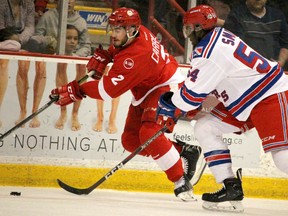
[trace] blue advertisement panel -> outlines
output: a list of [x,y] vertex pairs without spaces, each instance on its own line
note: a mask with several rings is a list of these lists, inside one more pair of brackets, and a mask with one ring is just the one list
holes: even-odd
[[106,29],[108,18],[109,17],[111,13],[109,12],[93,11],[89,11],[79,10],[79,14],[86,20],[88,28],[102,29]]

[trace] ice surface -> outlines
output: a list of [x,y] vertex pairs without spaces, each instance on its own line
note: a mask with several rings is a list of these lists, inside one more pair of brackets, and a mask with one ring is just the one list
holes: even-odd
[[[172,194],[129,192],[96,189],[89,195],[80,196],[68,193],[62,189],[52,188],[39,188],[17,187],[0,187],[0,216],[89,216],[190,216],[202,216],[209,215],[218,216],[222,215],[227,216],[234,215],[269,216],[273,215],[278,216],[288,216],[288,200],[277,200],[259,199],[245,198],[243,203],[245,210],[243,214],[230,213],[212,212],[202,209],[202,203],[200,195],[197,202],[183,202],[179,200]],[[21,196],[11,196],[10,191],[21,192]]]

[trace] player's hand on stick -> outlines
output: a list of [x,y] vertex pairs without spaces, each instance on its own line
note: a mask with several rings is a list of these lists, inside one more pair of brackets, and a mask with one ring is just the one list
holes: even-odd
[[55,105],[56,104],[61,106],[65,106],[72,103],[76,101],[82,100],[85,96],[80,90],[80,88],[78,82],[75,80],[66,85],[56,88],[52,90],[50,95],[49,96],[50,99],[56,99]]
[[93,70],[95,71],[94,75],[92,75],[92,78],[95,79],[100,80],[103,75],[106,67],[108,63],[110,63],[112,60],[112,54],[108,51],[103,49],[102,45],[100,44],[98,48],[95,51],[93,55],[90,59],[86,66],[89,72]]
[[166,133],[172,133],[175,125],[177,122],[179,116],[181,115],[185,115],[186,113],[178,108],[172,103],[171,98],[173,96],[173,92],[167,92],[160,96],[159,102],[158,100],[158,105],[156,117],[157,123],[161,125],[166,125],[167,127]]
[[200,107],[194,110],[191,110],[185,113],[184,117],[188,120],[192,120],[196,115],[199,111],[200,112],[202,107],[200,105]]

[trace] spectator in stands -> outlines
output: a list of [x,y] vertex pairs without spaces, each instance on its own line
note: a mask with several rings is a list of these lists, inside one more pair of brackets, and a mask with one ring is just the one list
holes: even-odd
[[66,33],[65,50],[65,54],[68,55],[73,55],[73,53],[75,50],[78,44],[79,38],[79,32],[77,28],[73,25],[68,24],[67,27]]
[[267,3],[267,5],[280,9],[284,14],[286,18],[287,21],[288,19],[288,1],[278,0],[269,0]]
[[[79,41],[78,45],[72,54],[76,56],[87,57],[91,52],[91,44],[88,32],[87,24],[84,18],[81,17],[74,9],[77,0],[69,0],[68,7],[68,11],[67,24],[71,24],[77,28],[79,33]],[[57,38],[58,30],[58,26],[59,12],[58,7],[49,10],[41,17],[36,27],[35,34],[39,36],[48,36],[52,37]],[[57,63],[56,80],[56,86],[61,86],[67,84],[67,63]],[[74,132],[82,128],[78,119],[78,113],[80,105],[80,101],[73,104],[72,117],[71,121],[72,123],[71,128]],[[61,113],[59,118],[56,122],[55,127],[59,129],[63,129],[64,125],[67,120],[67,110],[65,105],[61,109]],[[76,78],[77,80],[83,77],[86,72],[86,68],[84,64],[76,64]],[[60,1],[56,1],[57,5],[61,2]]]
[[40,19],[41,16],[45,13],[49,0],[34,0],[35,8],[35,23],[37,24],[39,19]]
[[[34,33],[34,2],[31,0],[2,0],[0,6],[0,29],[2,30],[6,28],[13,28],[15,32],[14,39],[16,38],[21,45],[21,49],[25,50],[25,46],[29,39]],[[20,121],[25,118],[26,114],[26,106],[22,106],[22,102],[27,100],[26,96],[28,89],[28,81],[25,76],[28,72],[29,66],[29,61],[18,60],[18,69],[16,81],[17,91],[21,110],[20,113],[19,119],[15,122],[16,124]],[[0,70],[1,74],[0,79],[0,107],[1,107],[7,87],[8,83],[8,68],[9,60],[5,59],[0,59]],[[0,120],[0,127],[2,124]]]
[[288,56],[288,28],[286,19],[284,14],[279,10],[266,5],[267,0],[247,0],[241,4],[237,7],[233,7],[225,22],[224,27],[232,32],[238,36],[246,42],[250,46],[257,51],[263,56],[271,60],[278,61],[281,66],[284,67],[284,70],[287,70],[287,63],[285,66]]

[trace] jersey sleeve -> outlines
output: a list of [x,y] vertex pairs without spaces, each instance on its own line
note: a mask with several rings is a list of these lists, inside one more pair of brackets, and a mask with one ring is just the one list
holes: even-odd
[[188,74],[184,84],[177,92],[175,92],[172,98],[172,101],[175,106],[184,111],[187,111],[197,109],[207,97],[225,77],[226,76],[224,72],[217,64],[212,61],[208,59],[203,58],[199,59],[193,60],[191,63],[193,66],[188,72]]

